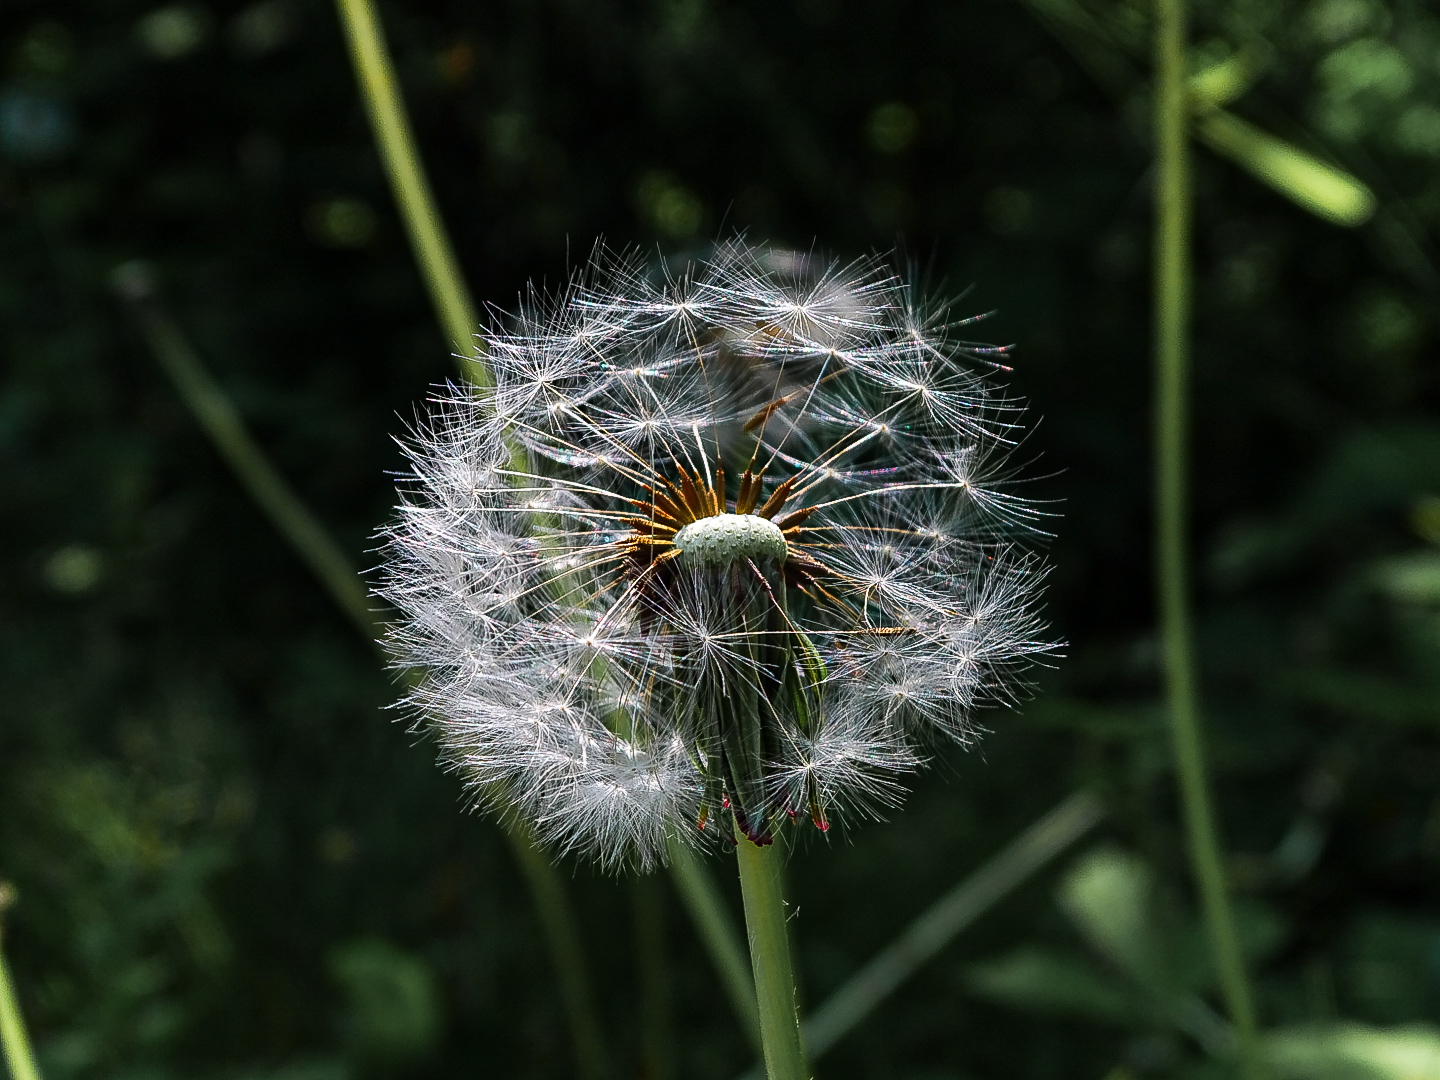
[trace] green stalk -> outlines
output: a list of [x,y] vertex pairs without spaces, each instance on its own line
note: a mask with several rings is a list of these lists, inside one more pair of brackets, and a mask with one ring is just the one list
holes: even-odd
[[141,262],[125,263],[112,274],[112,285],[131,311],[145,341],[207,437],[256,504],[320,582],[335,603],[372,646],[383,633],[384,625],[372,609],[368,591],[344,552],[259,446],[224,390],[206,368],[187,337],[158,301],[150,269]]
[[778,843],[762,847],[753,844],[736,828],[737,856],[756,993],[767,1080],[811,1080],[801,1042],[794,978],[790,954],[783,894],[783,847]]
[[1187,416],[1191,208],[1187,137],[1189,110],[1185,56],[1185,0],[1157,0],[1155,134],[1156,147],[1157,221],[1155,236],[1155,348],[1156,564],[1164,675],[1173,746],[1191,861],[1228,1012],[1235,1027],[1242,1070],[1248,1080],[1261,1080],[1265,1072],[1260,1055],[1253,1001],[1239,946],[1224,871],[1201,734],[1197,684],[1186,582],[1187,553]]
[[[439,321],[457,352],[461,377],[480,387],[494,386],[493,376],[485,362],[485,345],[475,332],[479,324],[477,313],[432,194],[395,78],[394,68],[372,0],[336,0],[364,103],[389,181]],[[726,942],[728,925],[722,920],[699,924],[702,938],[728,986],[734,982],[727,953],[735,950]],[[693,874],[686,884],[683,868],[676,877],[692,914],[705,905],[692,902]],[[511,444],[512,466],[520,474],[530,470],[523,447]],[[740,1010],[740,997],[733,994]]]
[[368,117],[395,197],[438,318],[459,358],[462,378],[481,387],[493,386],[493,377],[483,362],[484,345],[476,335],[480,322],[434,199],[397,86],[393,65],[371,0],[336,0]]
[[[492,374],[484,361],[485,346],[477,334],[480,320],[437,207],[411,129],[375,8],[371,0],[336,0],[366,111],[390,184],[439,321],[455,350],[461,378],[483,389],[494,385]],[[532,838],[507,830],[515,854],[530,886],[559,977],[581,1075],[593,1079],[608,1074],[608,1060],[574,915],[556,871],[535,846]],[[511,445],[512,464],[520,473],[528,469],[523,448]]]
[[[0,1042],[12,1080],[40,1080],[40,1074],[34,1058],[16,993],[2,949],[0,949]],[[6,897],[14,895],[7,885],[0,883],[0,911],[4,910]],[[0,926],[0,944],[3,944],[3,926]]]

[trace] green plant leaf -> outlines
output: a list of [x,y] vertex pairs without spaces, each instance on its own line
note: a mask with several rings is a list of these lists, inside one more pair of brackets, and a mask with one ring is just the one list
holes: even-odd
[[361,939],[339,947],[329,958],[332,973],[345,992],[348,1004],[345,1033],[361,1057],[396,1063],[422,1056],[435,1047],[441,1034],[442,1008],[439,990],[429,965],[422,958],[379,939]]
[[1082,856],[1066,875],[1057,898],[1060,907],[1102,956],[1149,987],[1159,984],[1162,968],[1161,951],[1149,909],[1153,882],[1149,868],[1136,855],[1108,846],[1095,849]]
[[1324,162],[1290,143],[1222,110],[1201,111],[1193,120],[1195,134],[1214,151],[1236,163],[1257,178],[1303,208],[1324,219],[1343,226],[1355,227],[1370,219],[1377,208],[1376,198],[1367,187],[1351,174]]
[[1277,1076],[1285,1080],[1440,1080],[1440,1030],[1424,1025],[1383,1029],[1351,1023],[1338,1023],[1324,1026],[1282,1030],[1269,1033],[1264,1040],[1267,1057]]

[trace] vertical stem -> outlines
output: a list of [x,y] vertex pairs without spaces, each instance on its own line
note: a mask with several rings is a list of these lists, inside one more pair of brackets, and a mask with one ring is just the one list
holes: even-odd
[[461,361],[461,376],[476,385],[491,386],[493,379],[482,361],[483,346],[475,334],[480,322],[437,208],[395,80],[393,65],[371,0],[336,0],[363,99],[394,195],[438,316]]
[[1156,90],[1155,111],[1157,214],[1155,238],[1155,350],[1156,562],[1165,688],[1190,856],[1226,1004],[1237,1033],[1242,1071],[1249,1080],[1259,1080],[1265,1073],[1260,1059],[1253,1002],[1239,946],[1225,878],[1202,740],[1187,590],[1187,416],[1191,209],[1186,130],[1188,117],[1184,0],[1156,0]]
[[[40,1074],[36,1065],[20,1009],[17,995],[2,950],[0,950],[0,1042],[12,1080],[40,1080]],[[0,881],[0,911],[5,906],[6,894],[13,896],[8,885]],[[0,929],[0,943],[3,943],[3,929]]]
[[802,1047],[783,896],[782,873],[782,848],[778,843],[763,847],[753,844],[737,829],[737,854],[747,930],[754,974],[767,1080],[810,1080]]

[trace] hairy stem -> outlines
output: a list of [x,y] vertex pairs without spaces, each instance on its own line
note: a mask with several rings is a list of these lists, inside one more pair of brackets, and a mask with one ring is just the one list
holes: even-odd
[[1187,417],[1191,203],[1186,131],[1189,109],[1187,98],[1184,0],[1158,0],[1156,11],[1157,91],[1155,105],[1157,220],[1155,235],[1155,351],[1156,565],[1165,685],[1173,746],[1191,860],[1227,1008],[1236,1029],[1242,1069],[1248,1080],[1263,1077],[1252,997],[1238,942],[1224,871],[1202,739],[1187,587]]
[[810,1076],[802,1048],[794,980],[788,939],[782,881],[783,849],[779,842],[762,847],[750,842],[737,827],[737,853],[745,916],[755,984],[767,1080],[809,1080]]

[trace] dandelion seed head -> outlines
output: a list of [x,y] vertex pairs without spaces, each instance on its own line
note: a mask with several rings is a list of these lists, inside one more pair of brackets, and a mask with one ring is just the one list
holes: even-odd
[[386,541],[381,594],[401,612],[387,639],[397,663],[423,672],[408,702],[429,723],[472,798],[524,823],[555,850],[579,852],[610,868],[659,862],[673,839],[696,844],[736,831],[762,845],[789,819],[807,816],[822,832],[846,816],[874,814],[900,802],[904,778],[935,745],[974,741],[976,708],[1023,697],[1027,668],[1054,650],[1037,611],[1043,565],[1022,547],[1044,512],[1020,494],[1009,454],[1018,441],[1020,409],[993,381],[997,351],[953,338],[956,323],[877,259],[843,264],[731,240],[707,260],[675,272],[602,251],[557,295],[525,292],[514,315],[495,313],[487,335],[494,387],[442,389],[402,444],[411,466]]

